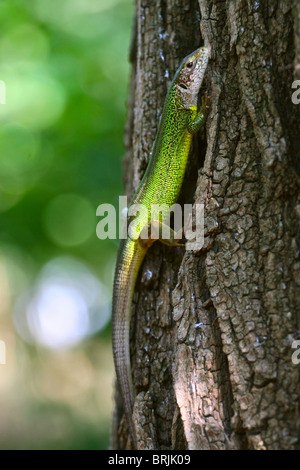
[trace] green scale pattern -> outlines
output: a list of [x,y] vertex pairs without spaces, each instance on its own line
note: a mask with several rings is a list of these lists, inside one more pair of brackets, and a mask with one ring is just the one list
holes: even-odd
[[[154,144],[149,164],[130,205],[137,203],[142,204],[147,208],[148,213],[138,219],[137,234],[150,222],[151,204],[165,204],[169,207],[176,202],[181,188],[192,140],[192,135],[204,124],[207,103],[203,103],[199,112],[197,112],[196,100],[208,61],[208,52],[206,48],[200,48],[185,58],[175,75],[166,98],[160,124]],[[116,373],[133,447],[137,446],[135,429],[132,417],[134,401],[134,391],[131,374],[129,340],[130,311],[136,278],[140,267],[147,252],[148,247],[141,243],[139,239],[133,240],[128,238],[120,243],[115,272],[113,296],[112,317],[112,334],[113,350]],[[161,221],[165,220],[169,212],[166,208],[161,215]],[[188,65],[193,63],[193,70],[189,73]],[[194,73],[196,82],[191,80],[191,73]],[[196,87],[190,94],[189,85]],[[182,82],[183,88],[179,87]]]

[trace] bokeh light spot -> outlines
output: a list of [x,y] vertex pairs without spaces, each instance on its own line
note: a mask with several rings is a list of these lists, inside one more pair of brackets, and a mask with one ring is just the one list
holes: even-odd
[[62,246],[74,246],[79,245],[88,240],[95,231],[96,220],[95,211],[91,203],[85,198],[76,194],[62,194],[53,199],[48,205],[45,210],[44,217],[45,228],[48,236],[55,244]]
[[34,287],[21,296],[17,302],[14,311],[14,320],[17,331],[24,340],[30,343],[37,343],[52,349],[63,349],[68,348],[76,344],[86,337],[93,334],[103,328],[109,320],[110,314],[110,295],[105,287],[85,265],[73,259],[64,257],[53,260],[45,265]]
[[33,297],[32,301],[28,304],[27,317],[31,332],[45,345],[51,348],[56,348],[67,347],[77,342],[87,334],[89,322],[86,304],[82,296],[74,288],[53,283],[43,283]]
[[1,62],[10,63],[14,65],[19,62],[26,63],[36,61],[46,60],[49,50],[49,40],[43,31],[36,25],[28,23],[21,23],[21,24],[7,31],[3,36],[0,45],[0,54]]
[[1,108],[1,118],[13,120],[33,131],[38,131],[46,129],[54,124],[60,117],[65,108],[66,98],[66,93],[65,89],[59,81],[50,76],[46,69],[35,70],[35,66],[28,66],[26,70],[6,67],[3,72],[2,77],[6,84],[6,105]]

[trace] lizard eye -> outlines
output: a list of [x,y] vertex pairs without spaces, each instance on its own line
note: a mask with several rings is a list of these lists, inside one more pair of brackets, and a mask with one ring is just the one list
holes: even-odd
[[193,67],[193,62],[189,62],[185,65],[189,68]]
[[185,84],[181,83],[179,83],[179,86],[183,89],[187,90],[187,86]]

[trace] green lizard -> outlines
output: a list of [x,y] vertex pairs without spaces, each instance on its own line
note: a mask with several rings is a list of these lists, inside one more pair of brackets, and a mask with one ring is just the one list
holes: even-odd
[[[197,112],[197,98],[207,66],[209,53],[207,48],[201,47],[185,58],[178,69],[170,86],[165,102],[160,123],[154,143],[150,160],[145,173],[129,207],[129,211],[133,204],[142,204],[146,209],[146,213],[139,218],[134,227],[135,231],[139,235],[153,223],[157,222],[158,227],[162,225],[170,212],[166,208],[158,221],[151,221],[151,205],[155,204],[171,206],[177,199],[181,188],[193,134],[198,131],[204,122],[207,108],[207,94],[202,101],[201,109]],[[159,236],[149,240],[144,240],[141,236],[136,239],[128,238],[121,241],[117,259],[114,282],[112,314],[112,332],[113,350],[116,373],[133,447],[137,446],[135,429],[132,417],[134,397],[130,363],[129,338],[130,312],[136,278],[142,262],[149,247]],[[170,241],[163,241],[174,246],[178,245],[174,237]]]

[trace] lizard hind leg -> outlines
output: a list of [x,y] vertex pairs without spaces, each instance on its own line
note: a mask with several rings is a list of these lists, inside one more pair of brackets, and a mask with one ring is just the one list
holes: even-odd
[[150,247],[154,242],[158,240],[162,243],[166,245],[175,247],[180,246],[186,246],[182,241],[182,228],[176,232],[168,225],[159,220],[154,220],[145,225],[140,234],[139,241],[142,246]]

